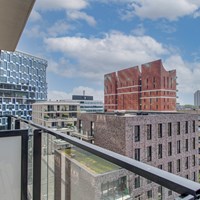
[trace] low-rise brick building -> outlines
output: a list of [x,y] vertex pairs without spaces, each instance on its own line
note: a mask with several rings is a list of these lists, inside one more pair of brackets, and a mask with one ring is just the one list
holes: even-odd
[[[129,157],[178,175],[185,177],[194,181],[198,181],[198,116],[193,114],[167,113],[130,113],[124,114],[120,113],[116,114],[107,113],[105,114],[81,114],[78,120],[77,125],[79,130],[84,135],[88,135],[93,134],[94,140],[90,142],[102,147]],[[133,176],[132,179],[134,194],[136,196],[141,196],[141,199],[148,199],[147,197],[151,192],[153,200],[159,198],[152,194],[159,194],[165,199],[172,199],[177,195],[166,189],[163,190],[154,184],[147,187],[147,181],[141,177]]]

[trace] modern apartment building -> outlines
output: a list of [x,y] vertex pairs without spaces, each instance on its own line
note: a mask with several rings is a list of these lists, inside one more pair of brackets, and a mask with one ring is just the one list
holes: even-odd
[[72,100],[75,102],[80,103],[80,108],[81,112],[93,113],[100,112],[104,112],[104,105],[102,101],[98,100],[94,100],[93,97],[94,96],[88,96],[84,94],[82,95],[72,95]]
[[[190,114],[182,114],[176,113],[172,114],[168,113],[146,113],[143,115],[140,113],[118,114],[105,113],[107,114],[81,114],[77,126],[80,133],[94,136],[94,144],[137,160],[151,165],[172,173],[182,176],[195,181],[198,181],[198,133],[198,116]],[[152,194],[152,199],[159,199],[158,196],[153,196],[160,194],[165,199],[173,199],[176,195],[170,191],[156,187],[156,184],[150,186],[142,177],[136,176],[131,178],[134,180],[132,190],[135,196],[141,196],[141,199],[147,199],[148,194]],[[147,196],[142,197],[143,193]]]
[[105,111],[125,110],[138,111],[161,111],[165,112],[176,111],[176,70],[166,71],[164,68],[161,60],[157,60],[149,63],[142,64],[141,69],[137,66],[115,72],[109,73],[104,76],[104,95]]
[[197,90],[194,94],[194,106],[198,108],[200,107],[200,90]]
[[[47,99],[47,90],[46,75],[47,61],[43,59],[35,57],[34,56],[19,52],[15,52],[1,51],[0,56],[0,115],[10,115],[10,114],[22,117],[31,121],[32,117],[32,104],[38,101],[43,101]],[[5,126],[6,122],[5,117],[0,122],[0,126]]]
[[74,126],[76,125],[78,115],[80,114],[80,106],[78,103],[72,102],[52,101],[45,101],[47,102],[42,102],[34,103],[32,107],[32,117],[33,122],[37,123],[37,124],[51,128],[64,128]]

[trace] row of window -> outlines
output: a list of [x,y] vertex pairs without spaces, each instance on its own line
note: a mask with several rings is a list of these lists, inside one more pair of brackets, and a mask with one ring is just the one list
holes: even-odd
[[[167,147],[168,156],[172,156],[173,153],[180,154],[182,150],[181,147],[181,142],[182,141],[178,140],[176,146],[176,152],[173,152],[172,143],[173,142],[168,142],[168,147]],[[163,144],[158,144],[157,158],[159,159],[163,158]],[[148,146],[147,149],[147,161],[152,161],[152,146]],[[140,148],[135,148],[135,159],[139,161],[141,160],[140,157]],[[187,152],[189,149],[189,144],[188,139],[185,139],[184,152]],[[195,138],[192,138],[192,150],[195,150],[196,146],[196,142]]]
[[[146,126],[147,140],[151,140],[152,138],[152,124],[147,124]],[[135,128],[134,132],[135,134],[135,142],[139,142],[140,140],[140,125],[136,125]],[[157,126],[158,130],[158,138],[162,138],[163,136],[163,124],[159,123]],[[172,122],[168,123],[167,128],[168,136],[172,136],[172,123],[170,123]],[[177,122],[176,127],[177,136],[178,135],[182,134],[181,133],[181,122]],[[189,125],[188,121],[185,121],[185,133],[187,134],[189,131]],[[192,131],[195,132],[196,128],[195,121],[194,119],[192,122]]]
[[[142,178],[140,176],[136,176],[134,180],[134,183],[135,189],[140,188],[142,185]],[[191,180],[194,181],[196,181],[196,175],[197,175],[195,171],[192,173],[192,175]],[[151,192],[147,191],[147,197],[150,197],[148,198],[152,197],[152,189]],[[145,180],[148,182],[144,183],[144,185],[152,183],[153,182],[149,180]],[[162,190],[162,186],[159,186],[158,189],[159,190],[161,191],[157,193],[163,193],[161,192]],[[168,194],[169,196],[172,195],[172,191],[171,190]],[[184,177],[188,179],[189,179],[189,175],[188,174]],[[172,165],[170,163],[169,167],[170,166],[169,168],[172,169]],[[177,162],[179,162],[178,159]]]
[[43,70],[47,69],[42,65],[47,65],[47,62],[45,60],[31,56],[32,55],[26,55],[22,53],[17,52],[13,53],[4,51],[2,51],[0,57],[3,60],[7,60],[5,61],[16,63],[25,65],[30,66],[38,67],[42,69]]

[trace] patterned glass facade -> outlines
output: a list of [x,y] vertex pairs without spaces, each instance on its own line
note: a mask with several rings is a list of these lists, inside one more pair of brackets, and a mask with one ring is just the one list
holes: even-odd
[[[32,120],[32,104],[38,101],[42,101],[47,100],[47,88],[46,75],[47,61],[30,55],[19,52],[15,52],[1,51],[0,56],[0,115],[5,115],[10,114],[22,117],[28,120]],[[6,119],[2,118],[0,121],[0,127],[6,125]]]

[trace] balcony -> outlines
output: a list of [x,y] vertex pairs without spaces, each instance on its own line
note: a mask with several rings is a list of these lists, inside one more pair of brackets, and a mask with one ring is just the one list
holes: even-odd
[[11,51],[14,51],[17,45],[18,41],[20,37],[29,15],[32,9],[35,0],[30,0],[24,1],[18,0],[12,1],[2,0],[0,3],[0,25],[1,29],[0,36],[0,49]]
[[144,199],[199,199],[200,191],[200,184],[132,159],[115,153],[59,132],[46,128],[23,119],[7,116],[8,120],[7,130],[2,130],[0,136],[0,176],[0,181],[1,185],[0,194],[1,199],[27,200],[63,200],[67,199],[78,200],[106,200],[113,199],[117,200]]

